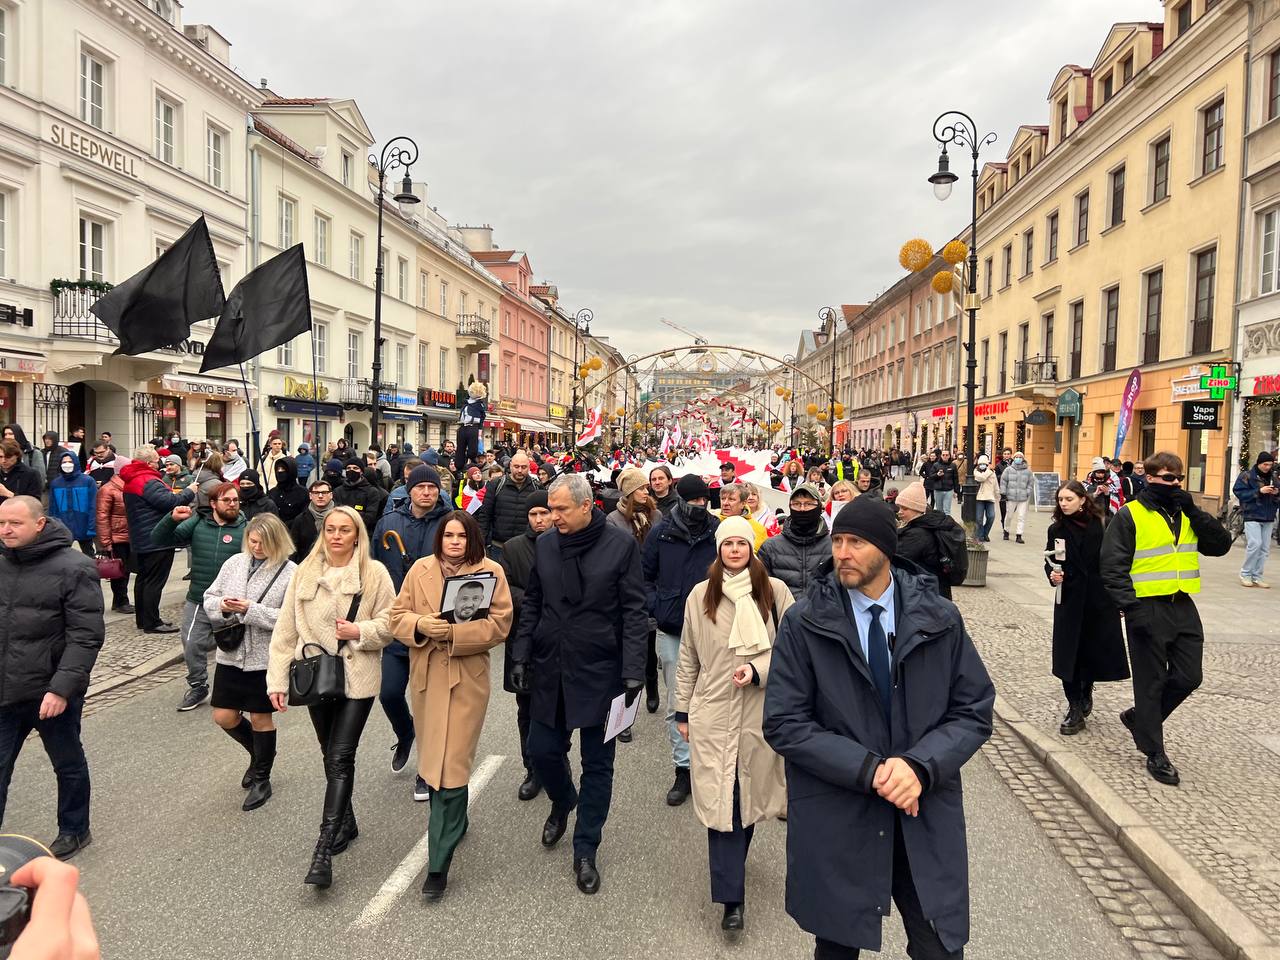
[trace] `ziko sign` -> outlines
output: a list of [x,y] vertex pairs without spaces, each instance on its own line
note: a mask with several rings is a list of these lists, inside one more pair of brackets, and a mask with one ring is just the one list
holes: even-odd
[[1221,430],[1220,411],[1222,406],[1221,402],[1191,400],[1182,402],[1182,429]]

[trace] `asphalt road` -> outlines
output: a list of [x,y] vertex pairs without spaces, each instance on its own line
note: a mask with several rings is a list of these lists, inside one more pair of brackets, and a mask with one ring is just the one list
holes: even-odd
[[[376,706],[360,751],[355,804],[361,835],[335,862],[335,885],[320,893],[301,884],[318,829],[324,783],[318,747],[304,710],[283,715],[272,801],[253,814],[240,811],[246,753],[212,725],[208,708],[177,715],[181,680],[150,688],[88,719],[84,732],[94,780],[93,845],[77,858],[106,956],[121,958],[335,958],[446,955],[452,958],[810,957],[811,941],[783,912],[785,825],[777,821],[758,827],[748,867],[747,931],[732,945],[719,931],[720,908],[709,901],[705,833],[689,805],[672,810],[662,801],[671,780],[668,749],[660,719],[640,713],[635,743],[620,746],[613,808],[598,859],[604,886],[596,897],[581,896],[574,885],[568,837],[551,853],[538,844],[548,801],[519,802],[514,795],[521,778],[513,698],[495,689],[477,765],[489,778],[472,796],[471,828],[455,859],[446,900],[429,906],[420,896],[427,807],[411,798],[412,776],[390,773],[390,727]],[[968,956],[993,960],[1062,955],[1132,960],[1135,955],[985,758],[978,756],[966,770],[974,934]],[[31,740],[16,770],[5,828],[51,841],[54,830],[54,780],[38,740]],[[885,955],[906,956],[897,915],[885,924]]]

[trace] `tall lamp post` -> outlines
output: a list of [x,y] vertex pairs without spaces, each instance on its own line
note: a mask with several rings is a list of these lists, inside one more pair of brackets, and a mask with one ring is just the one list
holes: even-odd
[[370,162],[375,164],[378,172],[378,183],[375,201],[377,212],[377,255],[375,279],[374,344],[371,390],[371,444],[379,444],[378,435],[382,365],[381,309],[384,284],[383,242],[385,188],[388,173],[398,167],[403,168],[404,174],[400,192],[393,198],[406,218],[412,215],[412,207],[421,201],[414,192],[409,169],[418,157],[418,147],[412,139],[402,136],[387,142],[379,157],[370,156]]
[[579,356],[579,347],[582,341],[582,335],[590,336],[590,324],[594,317],[593,311],[588,308],[582,308],[574,316],[575,333],[574,350],[574,374],[573,405],[571,411],[571,433],[570,444],[576,443],[577,435],[577,413],[579,397],[579,383],[583,386],[583,397],[585,403],[585,384],[584,379],[581,375],[581,367],[583,360]]
[[965,113],[953,110],[944,113],[935,120],[933,135],[941,147],[937,171],[928,178],[939,201],[947,200],[958,177],[949,167],[948,145],[954,143],[969,150],[972,161],[971,229],[968,256],[968,282],[964,305],[968,315],[966,343],[966,433],[964,447],[967,469],[966,480],[962,487],[962,519],[972,541],[976,522],[976,498],[977,486],[973,479],[975,429],[976,355],[976,315],[979,305],[977,290],[977,240],[979,156],[983,147],[997,140],[995,132],[979,135],[976,123]]
[[828,413],[828,461],[834,457],[834,435],[836,412],[837,350],[836,344],[837,336],[837,313],[834,307],[828,306],[820,309],[819,316],[822,321],[830,324],[831,352],[831,362],[832,366]]

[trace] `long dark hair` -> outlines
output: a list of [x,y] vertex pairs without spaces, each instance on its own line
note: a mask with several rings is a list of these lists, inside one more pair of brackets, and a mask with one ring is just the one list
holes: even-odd
[[1065,489],[1070,491],[1082,500],[1083,504],[1079,513],[1088,519],[1102,519],[1101,512],[1096,502],[1079,480],[1071,479],[1060,484],[1055,493],[1055,505],[1053,515],[1053,522],[1062,523],[1069,519],[1062,511],[1057,499],[1057,494]]
[[[748,569],[751,581],[752,595],[756,602],[763,620],[768,623],[774,603],[774,595],[768,572],[761,561],[753,554],[749,559]],[[723,597],[723,581],[725,574],[725,569],[719,554],[709,568],[707,589],[704,598],[704,612],[712,623],[716,623],[716,611]]]
[[462,563],[473,565],[480,563],[486,555],[483,534],[477,522],[472,515],[462,510],[454,510],[441,518],[437,526],[434,539],[433,556],[442,557],[442,547],[445,530],[449,522],[456,521],[462,525],[467,539],[467,546]]

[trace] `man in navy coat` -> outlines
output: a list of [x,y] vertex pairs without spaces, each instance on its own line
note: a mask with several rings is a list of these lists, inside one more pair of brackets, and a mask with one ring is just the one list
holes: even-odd
[[800,926],[816,936],[815,958],[857,958],[861,949],[880,950],[882,922],[893,900],[902,916],[912,960],[961,959],[969,934],[967,850],[960,769],[991,734],[995,689],[954,605],[938,597],[934,579],[907,562],[891,563],[898,537],[891,508],[883,502],[859,497],[840,510],[832,529],[832,562],[823,565],[805,596],[786,612],[777,635],[766,693],[764,735],[771,747],[785,759],[789,806],[786,909]]

